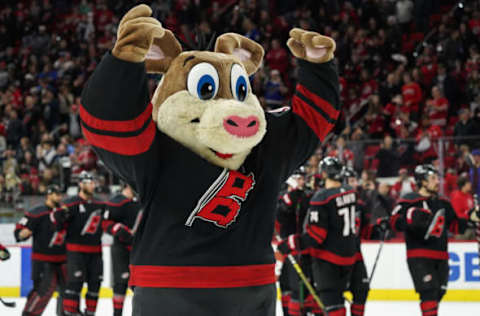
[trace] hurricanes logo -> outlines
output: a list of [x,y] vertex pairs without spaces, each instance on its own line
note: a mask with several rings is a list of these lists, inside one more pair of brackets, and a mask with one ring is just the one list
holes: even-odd
[[229,171],[225,168],[222,173],[200,199],[195,208],[191,213],[185,224],[187,226],[192,226],[194,220],[198,218],[202,220],[211,222],[217,226],[222,228],[226,228],[235,221],[240,211],[241,206],[247,197],[248,193],[253,189],[255,182],[253,172],[246,176],[237,171]]

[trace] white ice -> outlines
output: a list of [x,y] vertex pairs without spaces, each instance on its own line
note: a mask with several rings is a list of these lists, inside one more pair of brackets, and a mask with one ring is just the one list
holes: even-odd
[[[410,301],[406,302],[396,302],[371,301],[367,303],[365,316],[421,316],[419,305],[417,302]],[[439,316],[480,316],[480,302],[441,302]],[[9,298],[5,297],[4,301],[15,301],[17,305],[15,308],[8,308],[0,304],[0,316],[20,316],[25,302],[25,298]],[[111,299],[100,299],[97,310],[97,316],[113,316]],[[55,300],[53,299],[49,304],[43,314],[45,316],[56,316],[55,311]],[[123,316],[131,316],[131,297],[127,297],[124,308]],[[276,316],[283,316],[279,312]]]

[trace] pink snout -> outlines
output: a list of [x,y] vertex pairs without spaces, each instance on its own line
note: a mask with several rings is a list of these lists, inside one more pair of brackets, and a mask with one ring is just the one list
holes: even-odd
[[228,117],[224,119],[223,125],[226,131],[231,134],[238,137],[250,137],[254,135],[258,132],[259,128],[259,119],[255,116],[251,115],[246,118],[243,118],[239,116],[234,115]]

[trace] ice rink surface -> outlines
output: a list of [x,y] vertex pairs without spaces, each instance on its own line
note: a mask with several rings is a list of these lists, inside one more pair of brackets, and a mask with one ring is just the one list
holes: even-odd
[[[367,303],[365,316],[421,316],[419,305],[417,302],[410,301],[406,302],[394,302],[372,301]],[[439,316],[480,316],[480,302],[442,302],[440,306]],[[20,316],[25,302],[25,298],[4,298],[5,301],[15,301],[18,305],[14,308],[10,308],[0,305],[0,316]],[[99,316],[113,316],[111,299],[100,299],[96,315]],[[52,300],[43,314],[45,316],[55,316],[55,300]],[[131,316],[131,297],[128,297],[125,303],[123,316]],[[283,316],[281,310],[276,316]],[[162,315],[160,310],[158,316]]]

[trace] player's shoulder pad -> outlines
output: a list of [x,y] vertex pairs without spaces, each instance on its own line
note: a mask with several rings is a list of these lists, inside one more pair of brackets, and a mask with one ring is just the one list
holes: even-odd
[[421,201],[428,199],[424,197],[419,194],[420,193],[414,192],[410,192],[401,197],[398,201],[398,203],[414,203],[420,201]]
[[76,204],[78,204],[82,202],[82,199],[80,197],[76,196],[66,197],[62,202],[63,205],[64,203],[67,207],[72,206]]
[[25,211],[25,216],[30,217],[40,217],[46,215],[47,215],[50,213],[50,209],[45,205],[39,205],[37,206],[26,212]]
[[117,194],[107,201],[102,202],[104,203],[108,206],[112,207],[116,207],[121,206],[131,201],[131,200],[126,197],[122,194]]
[[329,192],[331,190],[327,189],[321,189],[316,192],[313,195],[310,201],[311,206],[312,205],[316,205],[322,203],[326,203],[326,202],[330,195]]

